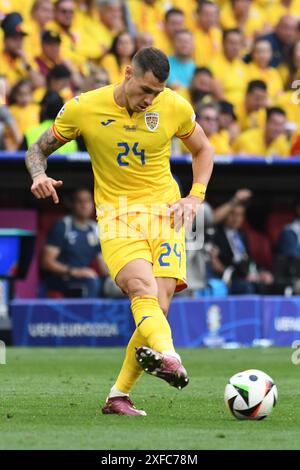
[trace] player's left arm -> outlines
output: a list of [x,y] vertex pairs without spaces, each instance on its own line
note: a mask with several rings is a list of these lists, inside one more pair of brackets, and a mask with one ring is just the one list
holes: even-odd
[[185,219],[190,225],[191,225],[199,206],[205,198],[205,192],[211,176],[213,168],[213,149],[201,127],[196,123],[195,128],[192,133],[188,137],[183,140],[192,155],[193,186],[188,196],[177,201],[171,207],[172,212],[174,212],[174,226],[177,231],[180,229]]

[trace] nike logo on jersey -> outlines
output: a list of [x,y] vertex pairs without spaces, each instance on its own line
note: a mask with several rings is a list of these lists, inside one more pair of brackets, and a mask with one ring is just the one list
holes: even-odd
[[100,123],[104,126],[106,126],[112,123],[112,122],[116,122],[115,121],[114,119],[108,119],[107,121],[103,121]]
[[143,316],[141,320],[137,326],[138,327],[142,324],[144,320],[151,317],[152,316]]

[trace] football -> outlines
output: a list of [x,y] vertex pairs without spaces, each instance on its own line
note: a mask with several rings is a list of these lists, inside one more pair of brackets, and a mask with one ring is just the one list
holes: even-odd
[[261,370],[250,369],[236,374],[232,376],[225,388],[224,398],[227,406],[235,418],[240,419],[261,420],[265,418],[270,414],[278,399],[278,393],[277,388],[272,378]]

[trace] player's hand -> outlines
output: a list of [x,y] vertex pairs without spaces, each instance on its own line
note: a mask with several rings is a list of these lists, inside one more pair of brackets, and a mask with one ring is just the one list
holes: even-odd
[[42,174],[37,176],[33,179],[33,183],[31,187],[31,191],[37,199],[44,199],[48,197],[52,197],[54,203],[57,204],[59,203],[59,199],[57,194],[56,189],[62,186],[63,182],[60,180],[58,181],[50,177],[49,178],[46,174]]
[[192,227],[193,221],[196,215],[197,211],[203,200],[195,196],[188,196],[177,201],[169,207],[170,214],[172,218],[171,228],[175,228],[175,231],[178,232],[184,224],[187,230],[190,230]]
[[87,267],[82,267],[84,268],[72,268],[70,272],[71,276],[75,278],[85,278],[96,279],[98,276],[97,272],[95,271],[91,268]]

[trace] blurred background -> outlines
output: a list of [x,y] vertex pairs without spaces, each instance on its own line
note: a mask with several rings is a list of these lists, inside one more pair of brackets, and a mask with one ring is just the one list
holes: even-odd
[[[64,181],[58,207],[50,201],[38,201],[30,194],[30,179],[24,166],[24,152],[51,124],[66,101],[80,93],[121,81],[126,66],[139,48],[153,45],[163,50],[169,57],[171,69],[168,85],[190,101],[200,123],[214,147],[216,164],[204,207],[205,237],[203,249],[187,252],[189,289],[175,297],[169,316],[176,345],[189,347],[208,346],[235,347],[239,345],[288,345],[300,337],[300,131],[300,0],[220,0],[215,2],[190,0],[57,0],[0,0],[0,338],[16,345],[125,345],[133,328],[128,302],[109,276],[101,255],[92,195],[93,181],[90,163],[83,139],[66,144],[49,159],[48,174]],[[191,158],[182,142],[174,138],[172,147],[171,168],[184,196],[191,187]],[[69,267],[68,275],[63,274],[65,265]]]

